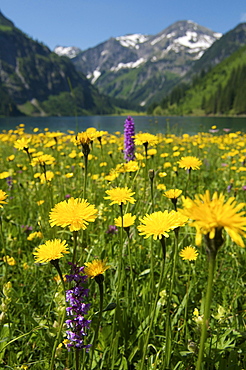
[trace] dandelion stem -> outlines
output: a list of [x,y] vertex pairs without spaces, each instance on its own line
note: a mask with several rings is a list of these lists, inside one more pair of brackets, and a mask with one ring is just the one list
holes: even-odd
[[155,174],[153,169],[151,170],[149,170],[150,187],[151,191],[151,207],[153,213],[154,211],[154,195],[153,186],[154,178]]
[[147,336],[144,345],[142,359],[141,363],[140,370],[143,370],[144,369],[145,361],[146,354],[149,340],[150,335],[155,317],[156,313],[157,303],[158,301],[161,288],[163,279],[165,266],[166,252],[166,248],[165,237],[162,237],[162,239],[160,239],[163,253],[163,258],[161,262],[161,268],[158,286],[155,298],[154,307],[153,305],[151,320],[149,326]]
[[100,299],[99,308],[97,325],[95,331],[93,342],[90,355],[91,355],[90,361],[89,370],[91,370],[93,365],[93,361],[95,349],[98,337],[99,329],[102,318],[103,308],[103,299],[104,291],[103,282],[104,278],[102,274],[99,275],[95,277],[95,281],[98,283],[99,289]]
[[87,183],[88,166],[88,155],[84,154],[84,179],[83,194],[83,198],[86,199]]
[[202,331],[201,335],[199,351],[198,358],[196,366],[196,370],[201,370],[203,361],[205,343],[207,338],[207,332],[209,323],[210,315],[210,309],[212,296],[212,292],[213,280],[216,262],[216,256],[217,252],[216,248],[213,250],[209,250],[208,269],[208,278],[206,295],[205,302],[204,315],[202,327]]
[[168,369],[171,355],[172,333],[171,328],[170,312],[171,306],[171,302],[173,290],[177,260],[178,250],[178,236],[179,228],[174,229],[175,235],[174,249],[171,268],[171,277],[169,286],[169,290],[167,302],[166,315],[166,326],[165,330],[166,334],[165,351],[165,361],[164,361],[166,368],[167,366]]
[[184,320],[184,324],[185,328],[184,327],[185,335],[185,340],[188,346],[188,328],[187,321],[188,311],[189,293],[191,281],[191,263],[189,263],[189,269],[188,274],[187,285],[186,292],[187,298],[185,306]]
[[[127,242],[128,248],[128,254],[130,267],[130,271],[132,286],[133,292],[135,303],[135,304],[138,308],[138,300],[137,296],[136,289],[133,276],[133,270],[131,254],[130,241],[130,239],[129,230],[127,230],[128,244]],[[143,332],[143,324],[141,318],[140,320],[140,324],[142,332]],[[141,310],[139,308],[137,311],[138,316],[139,318],[140,314]]]
[[64,292],[65,298],[65,304],[62,315],[60,323],[58,332],[53,346],[50,365],[50,370],[53,370],[54,368],[55,355],[57,346],[61,335],[62,330],[66,315],[66,293],[65,284],[61,270],[59,264],[59,260],[51,260],[52,265],[55,267],[60,277],[62,284]]
[[120,207],[121,224],[120,233],[120,239],[119,256],[118,274],[118,292],[117,294],[118,296],[121,290],[122,284],[122,262],[123,244],[123,236],[124,226],[123,209],[123,205],[121,202]]

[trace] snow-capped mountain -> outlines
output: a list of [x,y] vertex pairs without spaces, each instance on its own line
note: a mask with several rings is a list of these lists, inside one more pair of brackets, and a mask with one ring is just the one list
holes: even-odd
[[152,98],[159,92],[164,93],[172,88],[179,78],[184,75],[190,70],[192,66],[214,42],[222,36],[222,35],[191,21],[179,21],[168,27],[159,33],[155,35],[132,34],[109,39],[102,43],[79,53],[72,61],[77,69],[85,74],[90,81],[98,87],[100,91],[110,96],[119,98],[128,99],[143,106],[150,102]]

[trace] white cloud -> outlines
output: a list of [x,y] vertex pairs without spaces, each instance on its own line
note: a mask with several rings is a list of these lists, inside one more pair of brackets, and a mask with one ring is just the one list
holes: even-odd
[[242,13],[240,18],[240,22],[246,22],[246,12],[244,13]]

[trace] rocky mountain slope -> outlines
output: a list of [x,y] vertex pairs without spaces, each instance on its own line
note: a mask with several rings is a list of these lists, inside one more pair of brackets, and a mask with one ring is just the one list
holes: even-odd
[[112,38],[94,47],[81,52],[71,59],[77,70],[83,72],[92,83],[99,88],[100,91],[107,95],[118,98],[128,99],[142,106],[148,105],[159,94],[160,96],[168,92],[177,82],[181,76],[185,75],[202,55],[221,35],[197,24],[191,21],[180,21],[175,23],[156,35],[144,35],[140,34],[128,35],[120,37]]

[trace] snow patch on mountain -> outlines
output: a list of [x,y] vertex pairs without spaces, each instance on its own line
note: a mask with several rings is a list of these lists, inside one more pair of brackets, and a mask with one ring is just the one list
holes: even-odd
[[134,62],[122,63],[117,63],[119,64],[115,67],[111,67],[110,71],[112,71],[116,72],[120,70],[120,69],[133,68],[138,68],[141,64],[146,62],[147,61],[143,58],[142,58],[138,59],[138,60]]
[[223,34],[221,33],[214,33],[213,36],[217,39],[221,38]]
[[206,35],[200,35],[195,32],[189,31],[187,31],[185,35],[174,40],[174,43],[182,45],[191,49],[197,50],[198,48],[201,49],[206,49],[211,46],[214,41],[214,38],[210,36]]
[[70,58],[71,59],[77,56],[81,50],[80,48],[72,46],[69,47],[57,46],[54,50],[55,53],[60,56],[66,56]]
[[131,35],[119,36],[121,37],[116,37],[116,40],[120,42],[120,43],[123,47],[127,47],[132,48],[139,49],[139,43],[142,43],[148,40],[148,37],[142,34],[129,34]]
[[94,84],[99,77],[100,77],[101,73],[98,68],[94,71],[93,72],[93,73],[86,74],[88,75],[86,77],[89,79],[91,79],[91,83]]

